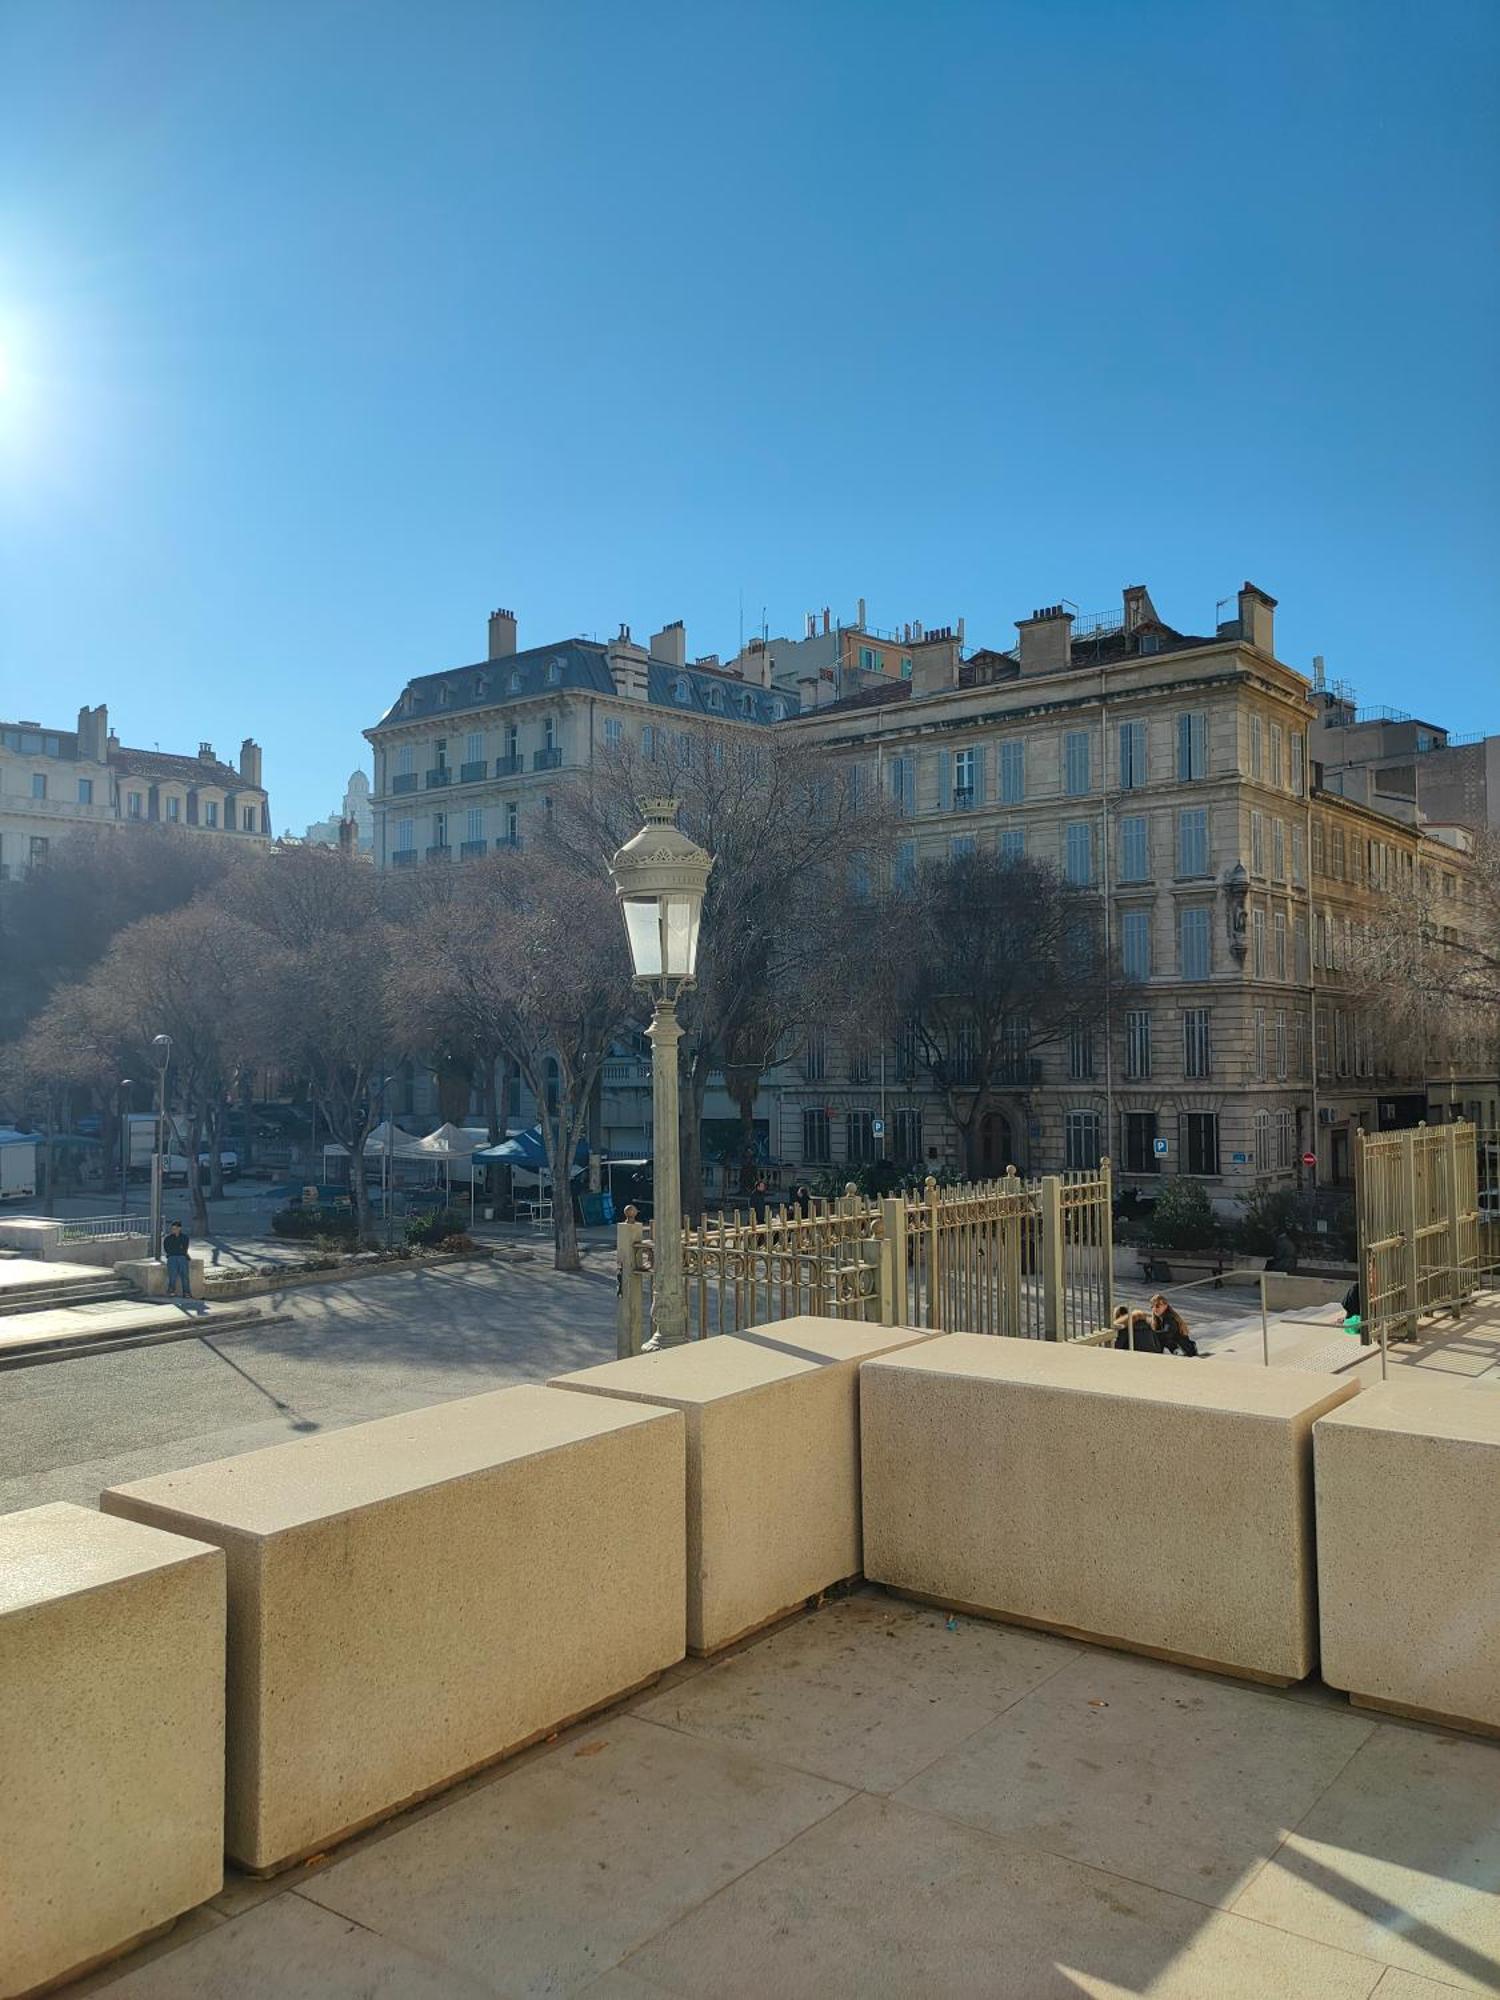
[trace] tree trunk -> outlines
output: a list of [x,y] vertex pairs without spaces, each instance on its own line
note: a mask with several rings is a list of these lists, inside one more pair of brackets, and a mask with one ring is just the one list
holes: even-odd
[[215,1200],[224,1200],[224,1190],[222,1165],[224,1100],[221,1092],[215,1091],[210,1104],[207,1118],[210,1177],[209,1196]]
[[[701,1220],[704,1210],[702,1150],[701,1144],[702,1115],[707,1083],[707,1068],[702,1065],[700,1052],[694,1051],[680,1089],[679,1130],[681,1198],[684,1222],[695,1223]],[[655,1135],[655,1144],[661,1144],[663,1135]]]
[[484,1061],[484,1105],[486,1123],[490,1145],[498,1144],[502,1138],[499,1111],[499,1093],[497,1081],[497,1059],[490,1055]]
[[196,1233],[203,1237],[209,1235],[209,1222],[199,1158],[203,1148],[204,1115],[201,1107],[195,1103],[189,1118],[187,1156],[187,1170],[192,1214]]
[[375,1236],[365,1166],[365,1144],[371,1128],[370,1121],[367,1115],[354,1127],[348,1142],[351,1200],[356,1223],[356,1238],[358,1246],[363,1247]]
[[57,1151],[55,1143],[55,1131],[58,1113],[56,1093],[49,1089],[46,1094],[45,1105],[45,1145],[44,1150],[45,1196],[43,1213],[51,1217],[55,1212],[55,1190],[57,1166]]
[[546,1109],[545,1090],[541,1102],[544,1145],[552,1175],[554,1214],[554,1269],[577,1273],[582,1267],[571,1189],[571,1171],[579,1135],[574,1126],[582,1122],[562,1096],[560,1087],[558,1108],[555,1113]]

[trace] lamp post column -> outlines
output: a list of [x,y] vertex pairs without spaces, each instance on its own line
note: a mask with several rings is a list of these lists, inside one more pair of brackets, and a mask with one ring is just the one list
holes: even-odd
[[652,1334],[645,1351],[686,1343],[686,1306],[683,1280],[679,1129],[679,1046],[682,1034],[672,997],[657,997],[648,1036],[652,1046],[653,1126],[653,1221]]
[[166,1115],[166,1065],[164,1061],[159,1069],[157,1102],[151,1170],[150,1204],[151,1258],[156,1259],[161,1256],[163,1197],[164,1176],[163,1143]]

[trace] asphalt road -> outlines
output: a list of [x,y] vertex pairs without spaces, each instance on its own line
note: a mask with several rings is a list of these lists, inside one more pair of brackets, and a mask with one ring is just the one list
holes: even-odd
[[481,1262],[408,1270],[287,1292],[282,1323],[110,1354],[80,1357],[0,1374],[0,1512],[60,1499],[92,1506],[105,1486],[417,1407],[593,1364],[615,1355],[615,1289],[611,1257],[597,1256],[583,1275],[559,1275],[541,1260],[534,1266]]

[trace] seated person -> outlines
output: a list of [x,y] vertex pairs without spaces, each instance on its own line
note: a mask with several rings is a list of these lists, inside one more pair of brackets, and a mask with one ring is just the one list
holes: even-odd
[[1162,1294],[1158,1293],[1151,1300],[1151,1316],[1162,1350],[1196,1358],[1200,1351],[1190,1335],[1188,1324]]
[[1132,1309],[1122,1305],[1116,1308],[1112,1319],[1116,1335],[1114,1346],[1120,1349],[1159,1354],[1163,1351],[1159,1337],[1150,1315],[1142,1309]]

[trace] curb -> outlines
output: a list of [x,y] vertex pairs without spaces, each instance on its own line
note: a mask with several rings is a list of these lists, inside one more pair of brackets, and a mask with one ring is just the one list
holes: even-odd
[[101,1334],[93,1338],[57,1337],[0,1352],[0,1372],[15,1369],[200,1338],[211,1334],[290,1323],[291,1314],[246,1312],[206,1320],[175,1322],[166,1326]]

